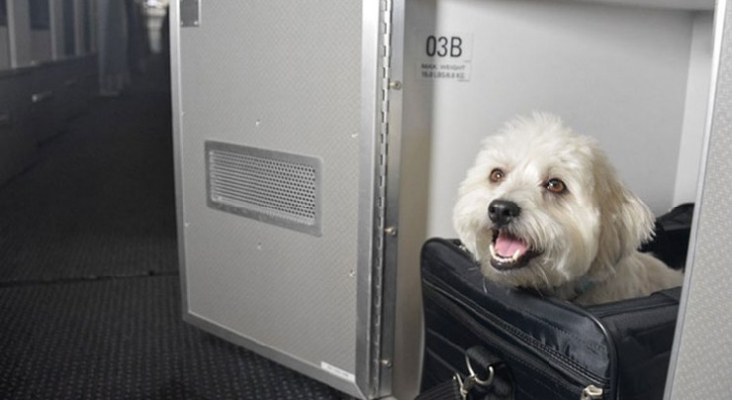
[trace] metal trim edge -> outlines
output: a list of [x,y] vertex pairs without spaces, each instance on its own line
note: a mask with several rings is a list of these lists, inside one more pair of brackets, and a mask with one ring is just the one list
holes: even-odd
[[386,135],[384,121],[388,118],[384,114],[384,97],[388,88],[384,88],[386,54],[384,33],[388,31],[384,19],[390,11],[391,0],[367,0],[363,2],[362,29],[362,50],[360,160],[358,249],[357,308],[356,381],[365,398],[374,398],[388,395],[391,389],[381,386],[380,369],[382,334],[381,318],[383,273],[384,209],[385,205]]
[[684,318],[687,308],[696,255],[696,249],[699,227],[699,222],[704,196],[704,183],[707,171],[710,141],[713,134],[713,119],[715,107],[718,79],[721,60],[722,45],[727,11],[727,0],[717,0],[714,19],[712,70],[703,143],[703,149],[695,203],[696,205],[693,216],[690,237],[689,250],[685,267],[685,273],[677,320],[664,393],[664,400],[670,400],[673,396],[673,381],[676,374],[676,370],[681,344],[683,332]]

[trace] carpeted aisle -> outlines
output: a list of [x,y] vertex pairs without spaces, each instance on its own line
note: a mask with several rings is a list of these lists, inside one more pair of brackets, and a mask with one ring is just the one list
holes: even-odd
[[0,398],[7,399],[298,399],[339,399],[335,392],[294,372],[184,324],[180,319],[178,277],[157,277],[116,279],[70,283],[8,287],[0,289]]
[[169,94],[164,87],[138,85],[121,97],[96,99],[89,111],[71,122],[66,132],[43,146],[38,162],[29,170],[0,188],[0,399],[343,399],[347,397],[315,381],[205,333],[182,322],[176,244],[172,146]]

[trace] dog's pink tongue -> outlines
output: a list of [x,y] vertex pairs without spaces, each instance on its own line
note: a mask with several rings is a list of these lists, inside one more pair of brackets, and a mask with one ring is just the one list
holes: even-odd
[[519,250],[519,256],[523,255],[528,249],[526,243],[519,239],[513,236],[503,232],[500,232],[494,244],[495,250],[497,254],[503,257],[509,257],[513,256],[516,251]]

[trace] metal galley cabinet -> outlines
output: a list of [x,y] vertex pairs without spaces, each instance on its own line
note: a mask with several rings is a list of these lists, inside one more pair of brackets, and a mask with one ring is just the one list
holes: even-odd
[[420,154],[420,138],[401,137],[388,120],[388,107],[399,107],[400,83],[389,81],[389,47],[391,6],[389,1],[300,1],[182,0],[171,4],[171,47],[178,214],[184,318],[196,326],[245,347],[358,398],[413,397],[419,376],[420,332],[418,249],[425,236],[426,174],[409,173],[425,169],[423,158],[403,155],[404,150]]

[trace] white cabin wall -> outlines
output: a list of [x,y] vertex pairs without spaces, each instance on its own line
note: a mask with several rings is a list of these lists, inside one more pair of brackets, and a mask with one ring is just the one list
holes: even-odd
[[699,12],[694,17],[685,109],[674,194],[673,205],[691,202],[696,200],[706,118],[708,109],[711,74],[713,16],[712,12]]
[[[683,129],[690,53],[695,17],[693,11],[657,9],[562,1],[470,0],[421,0],[407,3],[407,21],[404,87],[405,129],[427,129],[431,131],[430,185],[428,235],[454,237],[451,216],[458,186],[477,153],[481,140],[517,114],[546,111],[561,115],[574,130],[596,137],[615,165],[625,183],[657,213],[665,212],[673,204],[680,143]],[[424,37],[434,33],[472,35],[471,79],[465,83],[451,80],[426,80],[418,76],[419,63],[424,59]]]

